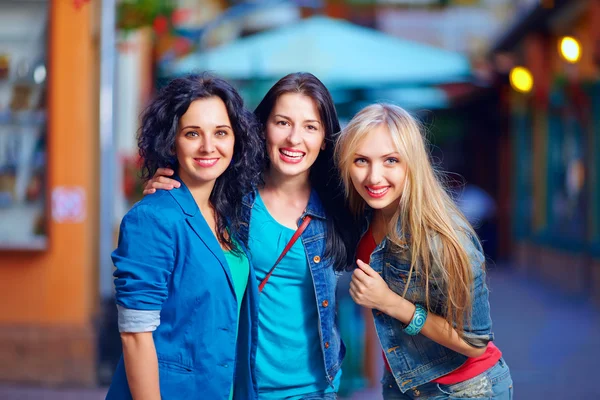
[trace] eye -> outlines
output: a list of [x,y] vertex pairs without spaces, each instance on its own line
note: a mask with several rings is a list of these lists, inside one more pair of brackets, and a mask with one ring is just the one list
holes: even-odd
[[395,164],[399,162],[399,160],[397,158],[391,157],[385,160],[386,163],[394,165],[392,164]]
[[195,137],[199,136],[198,132],[194,131],[189,131],[185,133],[185,137]]
[[276,125],[283,126],[288,126],[290,125],[288,121],[282,120],[278,121],[276,121]]
[[318,130],[318,127],[317,127],[313,125],[309,125],[308,124],[307,129],[312,130],[316,130],[314,131]]
[[216,134],[214,135],[222,137],[224,136],[227,136],[228,134],[228,132],[223,130],[220,130],[214,133]]
[[365,165],[367,164],[367,160],[364,158],[357,158],[354,160],[354,164],[361,166],[361,165]]

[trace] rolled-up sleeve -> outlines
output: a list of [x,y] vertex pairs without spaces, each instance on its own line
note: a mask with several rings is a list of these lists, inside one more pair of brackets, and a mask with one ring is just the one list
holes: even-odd
[[121,224],[117,249],[112,254],[112,259],[116,268],[113,274],[115,278],[116,300],[118,311],[119,332],[141,332],[154,331],[160,323],[160,310],[168,294],[168,280],[174,266],[174,235],[173,230],[169,228],[169,221],[161,220],[159,212],[151,206],[138,204],[126,214]]
[[486,276],[484,264],[485,260],[481,246],[478,241],[469,233],[465,232],[460,235],[461,241],[469,256],[473,277],[472,294],[472,308],[471,321],[464,326],[464,339],[474,347],[482,348],[486,346],[488,342],[493,340],[492,323],[490,314],[489,293],[488,287],[486,281]]

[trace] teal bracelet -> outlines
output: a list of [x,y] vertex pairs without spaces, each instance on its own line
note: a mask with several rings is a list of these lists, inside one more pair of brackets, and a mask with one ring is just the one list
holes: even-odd
[[428,314],[427,310],[420,304],[415,304],[415,311],[413,316],[410,322],[403,330],[406,334],[413,336],[417,335],[423,327],[426,321]]

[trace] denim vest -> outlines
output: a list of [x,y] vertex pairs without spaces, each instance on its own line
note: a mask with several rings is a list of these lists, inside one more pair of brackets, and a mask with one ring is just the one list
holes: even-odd
[[[319,332],[326,374],[326,380],[332,387],[334,378],[340,369],[345,352],[345,347],[341,339],[336,320],[336,290],[338,275],[334,270],[332,260],[324,257],[326,245],[326,216],[324,208],[315,190],[313,190],[306,208],[298,222],[298,226],[306,215],[310,215],[312,219],[301,238],[311,272],[313,281],[319,318]],[[241,230],[244,237],[248,237],[249,231],[249,223],[257,192],[251,192],[243,198],[242,216],[246,223]],[[258,281],[264,277],[257,277]]]
[[[399,388],[404,393],[413,388],[439,378],[457,369],[467,360],[466,356],[451,350],[433,341],[421,334],[411,336],[404,333],[404,324],[397,320],[375,309],[373,313],[377,332],[381,345]],[[472,288],[472,310],[471,323],[465,321],[464,332],[464,339],[475,347],[484,347],[493,337],[485,272],[483,268],[484,258],[480,244],[466,229],[460,229],[460,222],[457,231],[461,243],[466,250],[472,267],[474,282]],[[370,257],[370,266],[381,275],[390,288],[401,297],[404,292],[408,279],[408,274],[410,269],[411,251],[408,246],[395,245],[386,238],[376,248]],[[432,271],[429,282],[430,307],[432,312],[438,315],[444,315],[444,297],[443,282],[439,267],[432,259]],[[426,304],[425,291],[422,284],[425,278],[417,274],[413,271],[405,298],[413,303]],[[440,245],[439,238],[433,237],[433,249]],[[370,219],[368,217],[362,234],[367,231]]]

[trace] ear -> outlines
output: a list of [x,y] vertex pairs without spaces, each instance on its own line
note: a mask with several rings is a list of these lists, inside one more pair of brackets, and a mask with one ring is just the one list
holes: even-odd
[[326,144],[325,139],[322,143],[321,148],[320,146],[321,150],[325,150],[326,146]]

